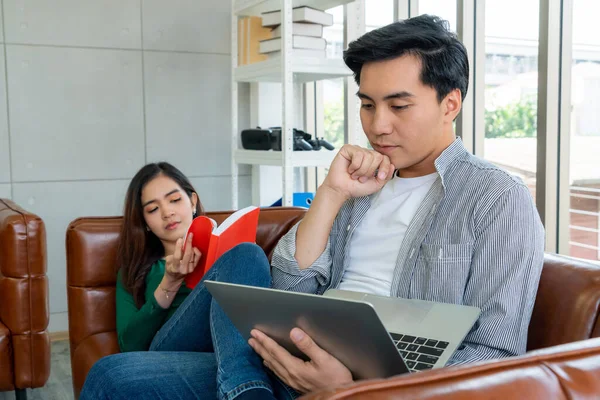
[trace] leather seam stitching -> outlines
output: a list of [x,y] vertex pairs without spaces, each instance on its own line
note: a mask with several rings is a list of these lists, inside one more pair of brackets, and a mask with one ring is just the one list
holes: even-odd
[[27,265],[28,283],[28,287],[29,295],[28,293],[29,307],[29,333],[30,357],[31,380],[30,385],[33,386],[33,380],[36,375],[35,372],[35,364],[33,358],[35,353],[33,343],[33,331],[32,314],[33,310],[32,297],[32,284],[31,261],[30,246],[31,246],[29,234],[29,222],[26,216],[24,214],[23,217],[25,224],[26,241],[27,255]]

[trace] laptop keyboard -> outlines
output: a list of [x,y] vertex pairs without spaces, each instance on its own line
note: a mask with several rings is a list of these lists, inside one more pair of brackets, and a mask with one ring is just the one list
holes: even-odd
[[444,341],[439,341],[422,337],[390,333],[393,340],[411,372],[415,372],[432,369],[434,365],[447,347],[449,343]]

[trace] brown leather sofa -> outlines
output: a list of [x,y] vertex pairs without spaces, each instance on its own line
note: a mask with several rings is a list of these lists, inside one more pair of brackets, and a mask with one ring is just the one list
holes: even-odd
[[[107,218],[83,218],[72,221],[67,232],[67,273],[69,305],[69,322],[74,392],[78,396],[90,368],[99,358],[119,351],[115,329],[115,280],[116,276],[115,253],[121,217]],[[528,350],[534,350],[600,336],[600,324],[598,320],[600,305],[600,268],[591,264],[556,255],[546,255],[545,262],[529,333]],[[269,256],[280,237],[304,216],[304,210],[296,208],[273,208],[261,210],[257,241]],[[226,218],[229,212],[209,213],[219,222]],[[374,391],[364,398],[380,398]],[[439,374],[437,370],[420,375]]]
[[17,399],[26,399],[26,388],[38,388],[44,386],[48,379],[50,371],[50,343],[47,329],[49,318],[47,266],[46,237],[44,224],[41,218],[21,208],[10,200],[0,199],[0,391],[15,391]]
[[[78,397],[88,371],[100,357],[119,352],[116,331],[115,291],[116,279],[116,267],[115,262],[117,241],[121,222],[121,217],[93,217],[77,219],[68,226],[66,239],[69,330],[73,384],[75,396]],[[270,257],[280,237],[302,218],[305,212],[304,208],[269,208],[261,210],[257,235],[257,244],[261,246]],[[230,212],[212,212],[207,214],[219,223],[229,216]]]
[[497,361],[491,361],[456,367],[450,367],[429,372],[396,377],[384,380],[363,381],[346,387],[326,390],[303,397],[307,400],[372,399],[385,400],[398,399],[443,400],[479,399],[600,399],[600,269],[597,265],[567,257],[547,254],[538,290],[535,306],[529,327],[528,348],[531,352],[523,356]]

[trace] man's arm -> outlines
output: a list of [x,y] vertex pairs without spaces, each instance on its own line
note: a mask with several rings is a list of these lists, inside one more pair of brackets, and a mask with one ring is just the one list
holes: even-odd
[[326,247],[333,223],[342,206],[346,200],[344,196],[326,186],[322,185],[317,191],[311,206],[297,228],[296,237],[295,256],[299,269],[303,270],[311,266],[324,251]]
[[321,186],[316,194],[312,205],[302,220],[280,239],[273,253],[271,274],[273,281],[273,287],[277,289],[308,293],[318,293],[320,288],[328,284],[331,276],[332,255],[330,249],[330,233],[340,207],[337,206],[335,194],[329,198],[331,194],[328,189]]
[[340,150],[332,162],[329,172],[325,180],[318,190],[309,210],[297,230],[295,257],[300,269],[309,268],[324,250],[335,218],[345,201],[351,198],[360,197],[380,191],[383,186],[393,175],[394,168],[388,157],[374,151],[361,148],[357,146],[345,145]]
[[501,195],[488,210],[476,216],[475,227],[476,238],[469,280],[465,289],[464,304],[481,308],[481,314],[473,329],[466,337],[463,344],[450,360],[449,365],[522,354],[526,351],[527,334],[543,263],[544,241],[544,230],[528,189],[519,183]]
[[312,293],[316,293],[319,287],[325,285],[329,280],[332,260],[329,250],[329,239],[334,221],[342,206],[348,199],[369,195],[381,189],[386,182],[393,177],[394,168],[388,157],[373,151],[350,145],[345,145],[334,158],[325,181],[319,188],[309,210],[301,222],[284,235],[275,248],[272,261],[273,286],[278,289]]

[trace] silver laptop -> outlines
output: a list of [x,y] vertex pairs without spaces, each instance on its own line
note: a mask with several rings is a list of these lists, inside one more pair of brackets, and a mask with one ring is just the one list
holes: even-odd
[[474,307],[415,300],[409,300],[333,289],[326,292],[323,296],[225,283],[206,280],[205,285],[245,339],[249,338],[251,329],[257,329],[268,335],[294,355],[305,360],[306,356],[298,350],[289,337],[292,328],[299,327],[312,337],[318,345],[341,361],[352,373],[355,379],[384,378],[400,374],[443,367],[458,347],[479,316],[480,310]]

